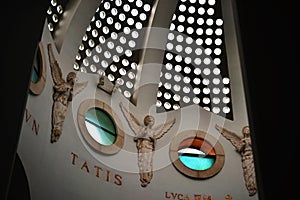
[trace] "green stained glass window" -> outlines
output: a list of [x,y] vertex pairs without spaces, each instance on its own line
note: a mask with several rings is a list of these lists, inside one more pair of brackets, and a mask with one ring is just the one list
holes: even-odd
[[94,140],[103,145],[107,146],[112,145],[115,141],[117,136],[116,132],[116,128],[114,122],[109,114],[105,111],[99,108],[92,108],[87,111],[87,112],[85,116],[85,124],[89,133]]
[[37,69],[34,67],[33,67],[31,75],[31,80],[33,83],[37,83],[39,79],[39,74],[38,69]]
[[190,138],[181,142],[178,152],[178,155],[181,162],[187,167],[193,170],[206,170],[212,167],[214,164],[216,160],[216,155],[215,151],[212,146],[202,139],[200,138]]
[[36,83],[40,80],[42,69],[43,62],[42,61],[42,56],[40,51],[39,46],[38,46],[35,51],[35,55],[32,67],[31,77],[31,81],[34,83]]

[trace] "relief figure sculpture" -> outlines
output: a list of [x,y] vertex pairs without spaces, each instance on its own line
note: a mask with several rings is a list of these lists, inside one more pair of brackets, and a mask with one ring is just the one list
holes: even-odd
[[122,103],[120,105],[124,115],[125,116],[130,127],[133,131],[135,135],[134,140],[136,142],[136,146],[138,151],[138,162],[140,179],[142,187],[146,187],[150,182],[153,176],[153,155],[155,150],[155,146],[156,140],[162,137],[175,123],[175,119],[173,119],[164,124],[161,124],[155,127],[153,127],[155,121],[153,116],[147,115],[144,119],[143,125],[138,121],[136,117],[125,108]]
[[62,72],[57,61],[54,56],[51,44],[48,44],[47,47],[48,48],[49,60],[51,69],[51,73],[53,80],[54,85],[53,88],[54,91],[53,96],[52,119],[51,140],[50,138],[51,143],[57,142],[62,133],[63,124],[65,119],[69,102],[71,102],[73,97],[81,91],[87,86],[87,82],[81,83],[77,83],[76,74],[75,72],[68,72],[67,76],[65,81],[62,76]]
[[237,134],[233,132],[221,127],[218,125],[216,125],[216,129],[228,140],[229,140],[236,150],[241,156],[243,173],[244,177],[245,184],[248,191],[249,196],[253,196],[256,192],[257,189],[256,182],[255,168],[254,164],[252,147],[249,126],[246,126],[242,129],[243,137],[241,137]]

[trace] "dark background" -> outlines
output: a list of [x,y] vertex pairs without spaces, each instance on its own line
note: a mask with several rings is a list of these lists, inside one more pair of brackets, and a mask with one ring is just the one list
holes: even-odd
[[[297,38],[298,34],[296,30],[297,25],[298,13],[291,4],[288,9],[284,3],[278,4],[260,1],[246,0],[236,0],[238,23],[240,27],[240,39],[242,47],[242,58],[246,82],[246,90],[250,116],[250,125],[254,134],[253,139],[260,199],[264,200],[283,199],[296,199],[299,164],[297,164],[297,134],[297,130],[290,130],[289,126],[284,126],[282,121],[275,123],[275,119],[283,119],[279,116],[286,116],[280,112],[280,108],[294,108],[288,102],[295,102],[295,97],[289,95],[287,89],[291,89],[290,85],[284,78],[290,79],[298,67],[294,61],[297,60]],[[1,31],[2,38],[1,63],[1,106],[1,148],[0,155],[1,163],[0,177],[1,200],[30,199],[27,181],[20,161],[15,153],[19,136],[26,102],[31,66],[36,46],[39,42],[46,13],[50,0],[28,0],[26,1],[6,1],[1,4],[1,20],[2,24]],[[288,115],[285,119],[289,119],[296,118]],[[274,72],[280,72],[278,76],[273,76]]]

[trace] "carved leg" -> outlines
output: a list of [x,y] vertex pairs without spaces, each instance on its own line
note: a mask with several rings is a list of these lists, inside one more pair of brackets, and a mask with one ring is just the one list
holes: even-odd
[[51,143],[57,142],[62,133],[63,122],[64,122],[67,109],[67,107],[60,102],[56,101],[57,102],[54,102],[52,110],[52,124],[51,139]]
[[153,152],[149,152],[147,153],[140,153],[139,156],[139,165],[141,186],[144,187],[146,187],[150,182],[153,176],[152,162]]
[[146,187],[150,182],[153,176],[153,142],[151,142],[148,140],[139,140],[137,141],[138,153],[138,162],[139,170],[141,185],[142,187]]
[[242,165],[244,176],[245,184],[249,194],[249,196],[253,196],[256,192],[256,181],[255,170],[253,160],[253,156],[251,155],[247,156],[242,160]]

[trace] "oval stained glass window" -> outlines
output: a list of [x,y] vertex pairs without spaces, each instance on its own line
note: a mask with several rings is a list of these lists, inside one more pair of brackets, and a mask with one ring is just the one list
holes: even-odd
[[105,111],[99,108],[90,108],[87,112],[85,116],[85,124],[88,131],[91,136],[94,140],[102,145],[107,146],[111,145],[116,141],[116,137],[117,137],[115,124],[109,114]]
[[33,63],[31,75],[31,80],[33,83],[37,83],[40,79],[42,74],[42,64],[43,66],[42,56],[40,50],[40,48],[42,47],[38,46],[35,52],[34,62]]
[[182,173],[187,176],[193,178],[200,179],[204,179],[209,178],[215,175],[220,172],[223,167],[225,159],[225,156],[223,148],[216,138],[209,134],[200,130],[186,130],[176,135],[173,139],[170,145],[170,158],[175,168]]
[[38,95],[42,93],[45,86],[46,80],[46,64],[45,57],[43,49],[43,45],[40,41],[35,51],[32,67],[31,71],[30,84],[30,90],[31,94]]
[[96,99],[85,99],[80,105],[77,116],[78,124],[81,133],[84,139],[87,144],[95,150],[104,154],[111,155],[116,153],[120,151],[123,146],[124,142],[124,133],[122,130],[122,125],[120,120],[117,115],[108,104],[105,103]]
[[193,170],[206,170],[212,167],[215,162],[216,158],[216,153],[213,147],[207,142],[201,138],[188,138],[180,143],[178,154],[180,161],[187,167]]
[[32,70],[31,76],[31,80],[33,83],[37,83],[39,79],[39,70],[34,66]]

